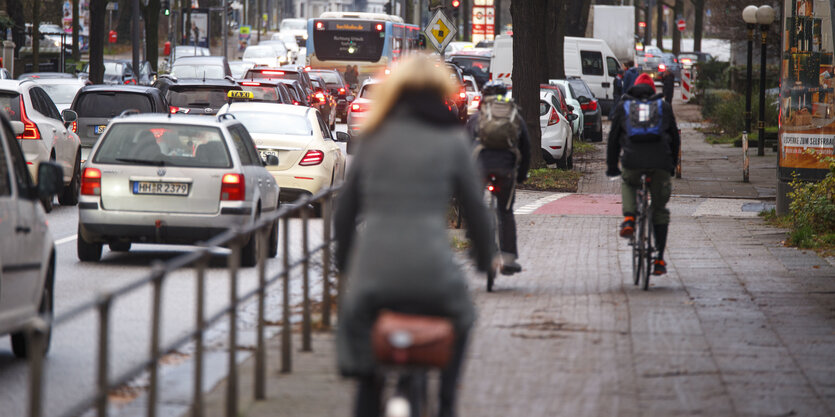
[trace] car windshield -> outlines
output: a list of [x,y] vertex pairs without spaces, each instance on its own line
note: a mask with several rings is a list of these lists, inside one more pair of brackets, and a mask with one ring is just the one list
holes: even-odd
[[167,94],[167,100],[171,106],[182,107],[206,107],[219,108],[226,103],[227,95],[228,90],[220,87],[194,87],[192,88],[186,87],[179,89],[170,88]]
[[244,59],[259,58],[273,58],[277,56],[274,49],[268,46],[263,46],[259,47],[250,47],[245,50],[243,57]]
[[229,153],[219,128],[210,126],[198,126],[192,125],[148,123],[118,123],[111,126],[106,135],[100,139],[101,143],[93,159],[94,164],[146,165],[211,168],[231,168]]
[[279,98],[277,88],[273,86],[256,86],[242,85],[240,90],[252,92],[254,96],[254,100],[275,102],[279,102]]
[[0,108],[5,111],[8,116],[10,120],[16,121],[20,121],[20,97],[19,93],[13,92],[0,92]]
[[588,88],[586,84],[582,80],[576,79],[574,80],[569,80],[569,83],[578,96],[584,96],[588,98],[594,98],[593,94]]
[[74,109],[80,117],[112,118],[129,109],[135,109],[142,113],[148,113],[153,112],[151,98],[143,94],[122,92],[89,92],[81,95]]
[[194,78],[217,79],[223,79],[225,76],[225,72],[223,66],[184,64],[175,64],[170,73],[178,78]]
[[44,89],[53,101],[54,103],[67,104],[71,103],[82,86],[79,84],[40,84]]
[[312,136],[312,128],[306,117],[300,115],[284,114],[269,112],[243,111],[233,111],[235,118],[242,123],[251,134],[272,134],[302,136]]

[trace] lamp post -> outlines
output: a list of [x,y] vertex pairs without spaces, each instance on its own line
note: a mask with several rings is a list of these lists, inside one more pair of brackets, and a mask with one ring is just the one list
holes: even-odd
[[773,22],[775,17],[775,11],[770,5],[763,5],[758,8],[756,14],[757,22],[760,26],[761,38],[761,48],[760,85],[760,102],[759,107],[758,136],[758,156],[764,156],[764,140],[765,128],[764,124],[765,108],[765,103],[766,51],[768,33],[770,26]]
[[748,146],[748,136],[751,131],[751,122],[752,118],[751,105],[752,63],[752,47],[757,20],[757,6],[749,5],[743,9],[742,15],[743,20],[746,24],[748,33],[747,50],[747,66],[746,87],[745,128],[743,135],[743,181],[748,183],[749,179]]

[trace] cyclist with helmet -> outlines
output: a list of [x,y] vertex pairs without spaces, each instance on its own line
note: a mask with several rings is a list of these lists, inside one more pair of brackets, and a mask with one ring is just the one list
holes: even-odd
[[499,237],[502,260],[501,274],[508,275],[521,272],[522,268],[517,260],[518,256],[515,219],[513,212],[513,203],[515,199],[515,185],[526,181],[530,164],[530,139],[525,123],[512,100],[507,93],[507,86],[499,81],[490,81],[484,85],[479,111],[470,117],[467,126],[470,133],[477,145],[476,149],[478,162],[486,178],[494,175],[497,192],[497,202]]

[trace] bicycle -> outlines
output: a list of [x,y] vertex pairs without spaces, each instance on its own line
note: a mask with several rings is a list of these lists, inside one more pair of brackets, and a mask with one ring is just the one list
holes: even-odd
[[[496,175],[490,174],[487,182],[485,196],[492,221],[494,233],[494,247],[497,254],[501,254],[499,223],[497,208],[497,196],[498,190],[496,184]],[[500,262],[493,262],[487,272],[487,291],[492,292],[496,276],[503,266],[503,258],[499,255]]]
[[649,209],[650,205],[650,194],[649,185],[653,179],[646,174],[641,174],[641,187],[636,194],[637,205],[636,226],[635,231],[630,239],[629,245],[632,246],[632,261],[634,285],[642,284],[643,290],[648,290],[649,286],[649,278],[652,273],[652,266],[654,258],[653,235],[652,214]]

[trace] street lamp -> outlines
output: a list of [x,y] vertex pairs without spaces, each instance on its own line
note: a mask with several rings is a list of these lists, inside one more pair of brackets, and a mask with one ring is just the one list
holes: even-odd
[[743,182],[749,182],[747,154],[747,137],[751,130],[751,121],[752,117],[751,108],[752,61],[752,46],[757,20],[757,7],[753,5],[749,5],[743,9],[742,14],[743,21],[746,23],[748,35],[747,48],[747,66],[746,89],[745,126],[743,150],[744,155],[743,172]]
[[766,51],[768,31],[775,18],[775,11],[770,5],[763,5],[758,8],[756,12],[757,23],[760,25],[761,39],[761,55],[760,78],[760,102],[759,107],[758,136],[758,156],[764,156],[764,142],[765,128],[764,124],[765,110],[765,103]]

